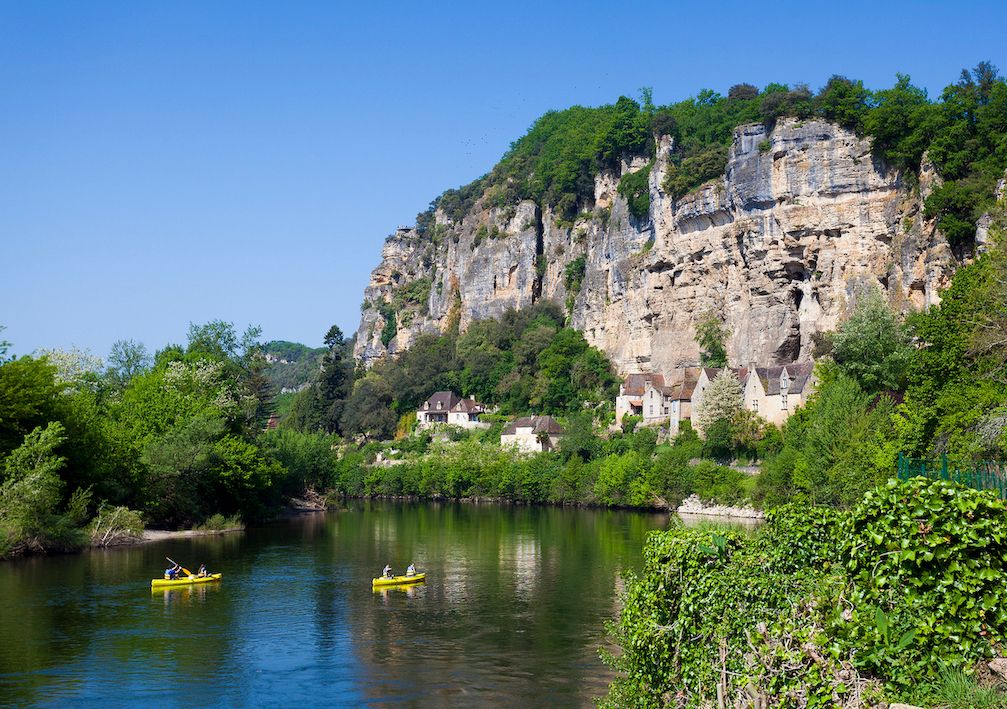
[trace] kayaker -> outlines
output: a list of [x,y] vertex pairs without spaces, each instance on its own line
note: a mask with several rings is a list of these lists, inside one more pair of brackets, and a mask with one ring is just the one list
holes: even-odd
[[384,577],[389,578],[393,577],[392,576],[392,569],[390,565],[386,564],[384,568],[382,573]]
[[416,574],[416,570],[414,564],[410,563],[406,571],[406,576],[412,576]]
[[206,577],[208,574],[207,570],[204,563],[203,565],[202,562],[197,573],[197,576],[203,578],[201,577]]
[[177,563],[172,567],[166,569],[165,574],[165,578],[170,580],[174,580],[177,576],[181,568]]

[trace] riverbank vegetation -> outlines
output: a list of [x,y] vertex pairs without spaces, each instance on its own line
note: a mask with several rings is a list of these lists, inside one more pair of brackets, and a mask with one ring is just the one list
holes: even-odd
[[4,467],[0,490],[0,557],[32,552],[69,551],[88,544],[109,545],[137,538],[146,524],[176,528],[204,524],[218,513],[256,520],[270,513],[293,487],[289,472],[260,440],[269,405],[269,388],[261,373],[265,363],[256,341],[259,332],[252,328],[240,336],[229,323],[214,322],[190,328],[187,346],[169,346],[152,358],[138,342],[117,342],[106,365],[82,352],[51,352],[13,358],[6,357],[7,343],[0,354],[0,455]]
[[[610,706],[827,706],[860,707],[901,699],[930,706],[939,704],[954,679],[975,697],[976,667],[1000,653],[1007,633],[1007,599],[1003,585],[1007,532],[1007,507],[991,493],[969,490],[952,483],[917,478],[909,482],[894,481],[866,494],[850,511],[791,505],[772,510],[765,526],[750,534],[728,529],[674,529],[653,534],[647,544],[645,571],[627,578],[626,604],[612,631],[622,651],[609,661],[621,672],[605,703]],[[987,690],[1001,707],[1007,695]]]

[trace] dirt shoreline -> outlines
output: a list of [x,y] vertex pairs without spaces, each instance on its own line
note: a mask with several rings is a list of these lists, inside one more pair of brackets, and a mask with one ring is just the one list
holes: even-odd
[[136,539],[135,544],[140,544],[171,539],[189,538],[220,535],[237,532],[244,531],[244,527],[235,527],[219,530],[160,530],[148,529],[144,530],[142,537]]

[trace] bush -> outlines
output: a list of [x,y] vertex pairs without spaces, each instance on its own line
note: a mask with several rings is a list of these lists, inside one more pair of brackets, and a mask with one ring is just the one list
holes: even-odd
[[650,162],[642,169],[622,175],[617,189],[618,193],[626,199],[629,210],[633,217],[639,220],[649,219],[650,200],[649,177],[654,162]]
[[950,483],[916,478],[907,482],[891,481],[884,487],[867,494],[851,515],[851,528],[844,556],[852,587],[847,597],[853,611],[850,622],[836,622],[835,633],[854,649],[857,665],[901,688],[909,688],[922,678],[934,676],[939,668],[970,669],[977,660],[990,657],[1007,639],[1007,587],[1003,583],[1007,569],[1007,506],[991,493],[972,490]]
[[704,460],[692,466],[692,477],[693,491],[703,500],[725,505],[735,505],[744,501],[746,496],[744,484],[748,477],[745,473],[728,467],[718,465],[712,461]]
[[627,575],[626,600],[617,625],[610,628],[623,653],[609,661],[623,674],[613,683],[607,702],[614,706],[709,705],[720,690],[728,704],[761,702],[763,706],[870,706],[945,684],[948,672],[966,672],[1003,646],[1007,629],[1007,590],[1002,583],[1007,564],[1007,506],[990,494],[921,478],[906,482],[893,481],[865,495],[853,512],[793,505],[769,512],[765,526],[750,536],[734,531],[677,528],[649,537],[642,576]]

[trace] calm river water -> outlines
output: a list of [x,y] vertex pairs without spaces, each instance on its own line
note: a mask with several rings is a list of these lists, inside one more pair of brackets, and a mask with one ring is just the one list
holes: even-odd
[[[604,622],[616,615],[621,569],[640,569],[646,532],[667,525],[668,516],[625,512],[460,504],[359,502],[343,510],[289,520],[231,535],[171,541],[121,549],[0,564],[0,704],[301,706],[389,704],[449,706],[585,706],[604,693],[612,674],[597,656],[605,640]],[[152,592],[148,581],[163,572],[166,554],[193,569],[202,563],[225,574],[220,584]],[[429,575],[424,586],[373,593],[370,580],[389,562],[399,574],[410,560]]]

